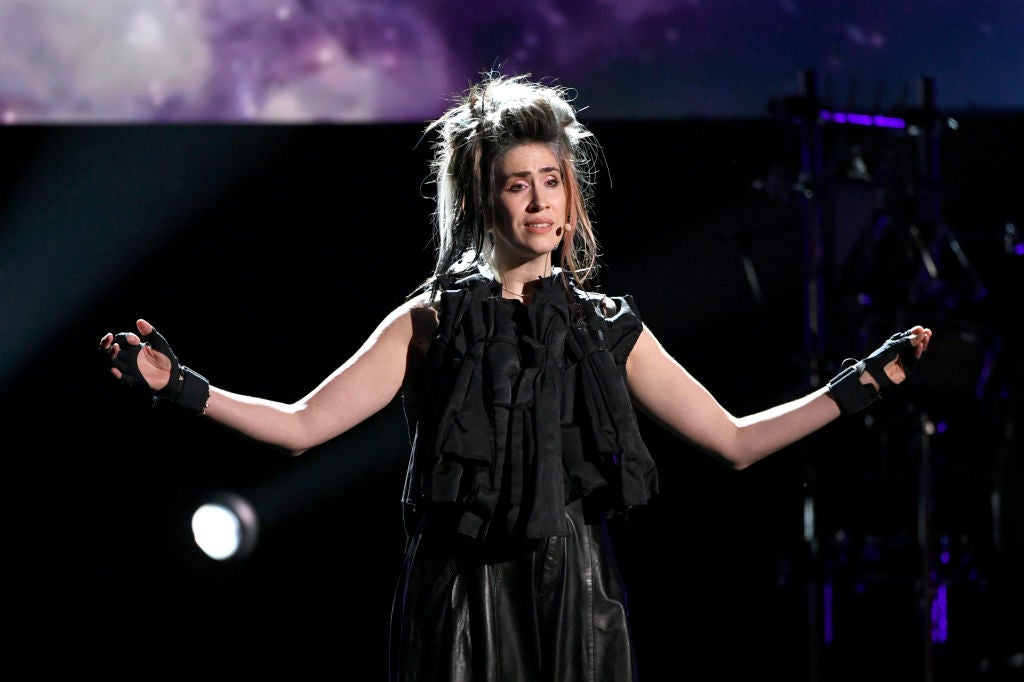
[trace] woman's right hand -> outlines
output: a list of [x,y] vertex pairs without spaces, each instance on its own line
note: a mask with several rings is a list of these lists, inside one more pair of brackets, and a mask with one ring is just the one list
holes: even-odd
[[133,332],[107,333],[100,339],[100,349],[108,354],[111,364],[111,372],[114,377],[133,387],[157,391],[166,387],[169,381],[172,363],[167,355],[154,349],[151,344],[144,342],[156,329],[144,319],[138,319],[136,323],[138,333]]

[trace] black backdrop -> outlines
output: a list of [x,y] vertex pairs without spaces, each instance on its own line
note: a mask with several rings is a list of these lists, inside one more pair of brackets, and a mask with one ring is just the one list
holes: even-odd
[[[196,679],[238,679],[263,675],[297,679],[385,679],[388,615],[403,542],[399,500],[408,445],[399,401],[357,429],[295,460],[203,421],[152,407],[110,380],[95,347],[102,332],[126,329],[141,315],[158,325],[185,362],[227,389],[289,400],[298,398],[347,357],[431,267],[426,157],[417,126],[144,126],[8,127],[0,132],[7,158],[1,196],[4,372],[0,389],[6,433],[8,659],[26,678],[123,680],[170,674]],[[742,473],[731,472],[645,420],[641,427],[661,470],[661,497],[613,527],[630,595],[643,680],[862,679],[1002,679],[1005,656],[1021,649],[1021,461],[1012,427],[1020,417],[1019,338],[1014,325],[1021,266],[1006,225],[1021,225],[1020,118],[967,119],[943,141],[943,225],[922,225],[938,259],[939,276],[922,284],[906,206],[923,191],[912,165],[917,141],[875,131],[832,131],[825,142],[826,176],[815,178],[833,236],[825,321],[830,363],[865,352],[908,322],[928,323],[938,332],[924,372],[865,419],[844,420]],[[807,221],[794,170],[799,150],[785,121],[595,124],[607,158],[596,197],[596,224],[603,246],[602,290],[634,294],[642,316],[668,349],[737,414],[798,395],[808,388],[803,231]],[[250,496],[266,521],[256,551],[243,562],[212,562],[191,543],[191,512],[209,493],[225,488]],[[851,181],[844,160],[858,143],[869,159],[912,160],[883,180]],[[949,638],[930,646],[923,585],[945,599]],[[923,550],[916,537],[922,503],[932,524]],[[805,501],[815,508],[814,543],[805,542]]]

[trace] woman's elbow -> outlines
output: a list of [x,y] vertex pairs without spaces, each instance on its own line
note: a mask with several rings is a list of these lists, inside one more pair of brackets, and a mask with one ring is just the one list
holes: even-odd
[[730,469],[738,471],[745,469],[754,461],[745,457],[741,452],[731,448],[721,447],[704,447],[700,449],[707,455],[720,464]]
[[717,454],[717,459],[726,466],[735,471],[741,471],[747,468],[753,463],[753,459],[743,456],[742,453],[730,452],[721,452]]
[[756,446],[752,447],[734,446],[721,455],[731,468],[737,471],[741,471],[746,469],[775,452],[777,450],[760,448]]
[[729,460],[731,468],[736,471],[741,471],[746,469],[753,464],[754,460],[750,459],[740,458],[734,458]]

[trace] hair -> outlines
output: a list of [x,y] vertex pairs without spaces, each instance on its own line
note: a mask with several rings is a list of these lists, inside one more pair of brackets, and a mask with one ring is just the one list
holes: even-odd
[[568,88],[529,80],[529,74],[506,77],[492,70],[457,98],[453,106],[425,128],[424,135],[434,134],[429,180],[437,186],[433,217],[437,258],[433,273],[421,286],[436,294],[440,276],[467,273],[490,266],[490,250],[485,236],[495,214],[495,175],[505,152],[524,143],[545,143],[558,159],[567,197],[568,219],[560,247],[560,266],[582,290],[597,273],[598,246],[590,216],[600,146],[590,131],[578,121],[573,103],[575,93]]

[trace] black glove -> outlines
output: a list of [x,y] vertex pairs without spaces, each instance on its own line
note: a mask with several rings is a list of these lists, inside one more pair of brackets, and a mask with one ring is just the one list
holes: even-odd
[[123,381],[130,387],[149,391],[154,397],[154,404],[165,402],[179,406],[196,413],[202,413],[209,398],[209,380],[187,367],[180,364],[175,354],[164,337],[154,328],[150,334],[139,336],[143,343],[168,357],[171,365],[169,381],[162,389],[152,390],[139,369],[137,359],[143,344],[135,345],[128,343],[126,331],[114,335],[114,343],[119,344],[120,351],[112,361],[112,366],[121,372]]
[[[858,362],[853,359],[844,360],[841,371],[828,382],[829,394],[837,403],[844,414],[853,414],[869,406],[881,398],[880,392],[894,385],[885,372],[884,367],[898,357],[902,362],[904,373],[909,377],[917,360],[916,354],[911,342],[913,335],[911,331],[905,331],[893,335],[866,358]],[[867,370],[879,385],[877,391],[871,383],[865,384],[860,383],[860,376]]]

